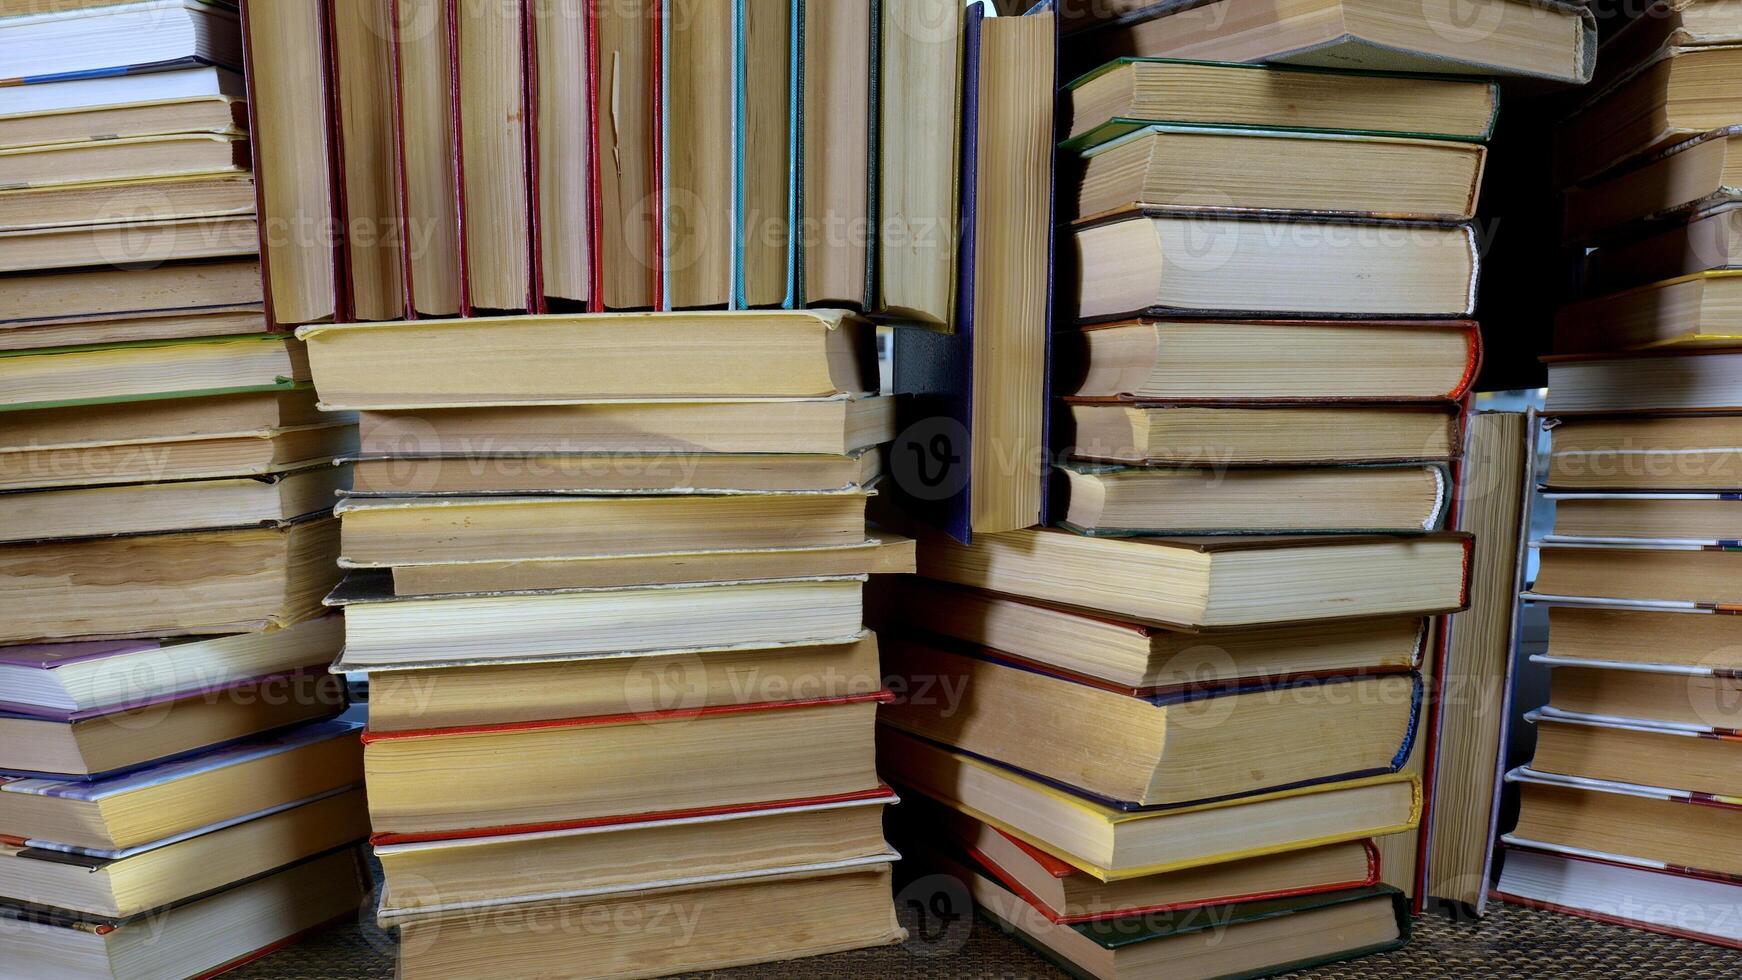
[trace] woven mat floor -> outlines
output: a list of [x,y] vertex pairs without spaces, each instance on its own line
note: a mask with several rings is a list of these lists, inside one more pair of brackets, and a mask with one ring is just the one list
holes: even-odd
[[[1465,978],[1475,977],[1529,980],[1558,977],[1648,978],[1742,977],[1742,954],[1709,945],[1643,933],[1495,902],[1481,923],[1455,923],[1433,914],[1418,919],[1413,944],[1401,951],[1293,975],[1330,980]],[[1065,977],[1055,967],[983,920],[975,919],[970,929],[952,928],[901,946],[714,973],[719,980],[761,980],[765,978],[913,978],[917,980],[974,980]],[[384,980],[393,976],[393,940],[360,916],[360,921],[331,929],[227,976],[236,980]],[[903,913],[904,925],[917,933],[911,913]]]

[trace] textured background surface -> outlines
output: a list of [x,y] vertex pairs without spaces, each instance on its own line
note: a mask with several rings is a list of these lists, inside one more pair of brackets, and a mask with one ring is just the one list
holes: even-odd
[[[1434,915],[1418,919],[1414,942],[1405,950],[1295,975],[1338,980],[1361,978],[1444,978],[1478,976],[1500,978],[1591,977],[1734,977],[1742,974],[1742,954],[1707,945],[1621,929],[1579,919],[1494,903],[1481,923],[1454,923]],[[917,938],[902,946],[715,973],[722,980],[837,976],[951,980],[971,978],[1052,978],[1066,975],[983,920],[974,920],[971,929],[948,928],[930,942]],[[392,941],[367,922],[331,930],[230,975],[238,980],[301,980],[393,977]],[[903,910],[903,922],[913,932],[917,924],[911,909]]]

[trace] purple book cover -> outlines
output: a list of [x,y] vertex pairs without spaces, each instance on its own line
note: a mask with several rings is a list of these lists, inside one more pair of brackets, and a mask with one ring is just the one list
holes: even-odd
[[68,665],[112,658],[160,649],[162,644],[156,641],[87,641],[66,643],[50,643],[0,647],[0,665],[5,665],[46,670],[52,670]]
[[113,714],[118,714],[178,701],[209,696],[229,691],[264,685],[277,680],[292,680],[313,675],[327,676],[329,672],[325,665],[311,666],[297,670],[247,678],[108,705],[76,710],[47,707],[40,705],[0,701],[0,716],[65,723],[78,722]]
[[86,781],[46,779],[26,779],[0,784],[0,792],[94,802],[117,795],[165,784],[221,769],[292,751],[328,740],[358,734],[363,728],[362,723],[332,719],[284,730],[267,736],[244,739],[213,750],[113,776]]

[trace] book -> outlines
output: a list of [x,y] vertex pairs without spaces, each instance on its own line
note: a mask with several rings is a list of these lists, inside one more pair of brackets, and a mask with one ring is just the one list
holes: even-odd
[[1556,177],[1563,186],[1583,182],[1653,152],[1735,123],[1735,113],[1729,107],[1742,81],[1737,68],[1742,54],[1733,46],[1662,49],[1646,64],[1579,107],[1555,132],[1554,143]]
[[800,235],[801,305],[868,309],[873,300],[867,291],[876,239],[872,206],[875,175],[871,141],[879,105],[873,81],[880,66],[873,64],[881,42],[881,2],[841,4],[824,0],[803,0],[803,22],[802,211],[796,233]]
[[997,652],[1001,658],[1032,662],[1057,673],[1135,696],[1208,691],[1281,682],[1292,678],[1406,672],[1420,668],[1426,642],[1426,621],[1409,617],[1223,631],[1210,636],[1155,627],[986,592],[954,587],[918,578],[874,579],[869,606],[875,625],[902,620],[926,633]]
[[977,869],[1023,899],[1035,911],[1054,925],[1107,922],[1266,899],[1283,898],[1377,885],[1378,853],[1371,841],[1355,841],[1152,876],[1102,882],[1050,854],[970,817],[929,803],[903,802],[944,827],[952,843],[962,849]]
[[862,629],[861,578],[841,578],[485,594],[429,598],[392,596],[390,583],[353,576],[328,601],[347,610],[347,644],[341,664],[348,670],[405,669],[457,664],[532,663],[581,655],[617,656],[681,650],[696,652],[838,642],[856,638]]
[[958,309],[958,219],[962,216],[964,116],[963,105],[965,25],[973,10],[951,0],[880,0],[876,167],[878,232],[876,246],[873,308],[894,318],[939,329],[953,329]]
[[322,326],[300,331],[319,381],[324,408],[390,410],[605,401],[829,397],[877,390],[870,324],[842,312],[750,312],[729,317],[676,314],[633,314],[615,318],[519,317]]
[[[173,481],[251,477],[269,479],[331,460],[334,456],[355,449],[355,428],[346,422],[164,437],[118,435],[87,442],[33,443],[26,437],[21,445],[0,446],[0,489],[11,491],[88,486],[112,486],[156,480]],[[77,409],[46,409],[42,412],[73,413],[75,423],[105,422],[113,416],[108,405]],[[20,431],[77,440],[78,435],[63,435],[66,430],[33,425],[20,427]],[[147,414],[145,406],[176,403],[115,402],[117,408]],[[36,412],[17,412],[14,418],[34,423]]]
[[1727,540],[1734,527],[1732,518],[1738,498],[1730,493],[1626,494],[1592,493],[1552,493],[1544,496],[1556,504],[1555,534],[1575,538],[1612,539],[1639,539],[1669,541],[1698,541]]
[[529,9],[528,26],[533,35],[531,69],[533,136],[531,141],[537,201],[536,273],[545,299],[581,304],[590,302],[596,249],[592,237],[591,189],[595,162],[590,151],[593,110],[588,67],[591,6],[581,0],[536,0]]
[[1663,50],[1730,44],[1742,41],[1742,26],[1737,23],[1735,13],[1724,5],[1687,0],[1667,0],[1653,8],[1652,16],[1635,18],[1619,26],[1601,43],[1599,65],[1591,81],[1590,92],[1600,92],[1637,71]]
[[1060,388],[1067,397],[1168,403],[1253,401],[1269,403],[1289,401],[1454,401],[1464,397],[1481,361],[1481,341],[1474,323],[1462,321],[1267,321],[1221,322],[1146,318],[1095,325],[1059,335]]
[[1730,447],[1737,417],[1715,414],[1699,416],[1574,417],[1556,420],[1549,430],[1553,443],[1545,485],[1552,490],[1630,490],[1634,491],[1721,490],[1737,486],[1742,474],[1733,474]]
[[804,492],[817,493],[864,489],[875,483],[882,473],[882,454],[874,449],[839,455],[807,454],[593,454],[473,456],[391,456],[347,458],[355,477],[351,497],[420,495],[455,496],[529,494],[572,494]]
[[0,647],[0,710],[12,714],[62,712],[80,714],[146,706],[189,692],[216,691],[257,678],[286,674],[301,668],[332,663],[343,645],[343,620],[336,615],[307,620],[283,630],[207,638],[189,637],[127,641],[91,641]]
[[1508,746],[1520,593],[1527,564],[1531,487],[1536,471],[1535,443],[1539,432],[1534,414],[1483,412],[1471,417],[1456,527],[1474,534],[1481,543],[1472,558],[1470,607],[1447,621],[1442,675],[1437,679],[1433,725],[1427,736],[1433,748],[1426,822],[1426,845],[1416,893],[1484,910],[1501,799],[1500,779]]
[[[341,296],[345,275],[341,235],[337,234],[339,184],[331,171],[332,129],[327,4],[245,4],[240,25],[248,86],[249,129],[259,204],[261,270],[269,318],[276,324],[290,325],[344,319]],[[253,44],[256,35],[270,43]]]
[[259,304],[261,273],[258,260],[251,257],[224,261],[161,265],[146,269],[82,269],[72,272],[53,272],[0,278],[0,297],[4,297],[6,312],[0,322],[10,327],[35,321],[62,322],[84,319],[120,318],[169,311]]
[[398,133],[395,124],[392,0],[333,3],[329,12],[331,41],[331,82],[338,94],[333,135],[336,153],[335,181],[339,190],[345,242],[347,305],[358,320],[398,320],[407,312],[403,266],[406,228],[395,172]]
[[329,720],[237,742],[212,751],[93,781],[26,779],[0,782],[0,819],[16,837],[99,851],[124,851],[324,794],[360,784],[362,776],[356,723]]
[[1068,26],[1082,59],[1100,61],[1117,54],[1216,58],[1231,61],[1259,61],[1344,68],[1373,68],[1404,72],[1528,77],[1580,84],[1590,81],[1597,58],[1597,24],[1591,12],[1577,3],[1528,4],[1514,0],[1482,0],[1456,19],[1443,11],[1424,11],[1402,18],[1383,4],[1361,0],[1301,0],[1249,12],[1232,0],[1193,5],[1145,0],[1121,0],[1094,8]]
[[1524,846],[1508,846],[1495,896],[1513,904],[1592,919],[1609,924],[1742,950],[1742,929],[1737,929],[1728,911],[1738,899],[1738,885],[1724,879],[1697,876],[1649,862],[1547,851]]
[[[252,175],[246,171],[161,178],[140,178],[0,191],[0,230],[15,231],[67,228],[146,221],[170,221],[192,218],[252,215],[257,205]],[[259,306],[258,286],[252,302]],[[184,297],[181,306],[205,305],[187,302]]]
[[1734,731],[1705,725],[1688,725],[1567,712],[1552,706],[1531,711],[1525,718],[1536,728],[1536,744],[1530,767],[1535,772],[1638,785],[1651,783],[1687,787],[1706,796],[1736,798],[1739,794],[1733,759]]
[[237,435],[268,434],[277,429],[354,424],[344,415],[328,416],[317,409],[312,384],[302,383],[283,391],[251,392],[226,395],[117,402],[58,409],[30,409],[9,413],[7,429],[0,436],[0,450],[11,453],[184,441]]
[[731,238],[731,308],[795,307],[798,244],[794,239],[801,167],[799,137],[801,113],[804,24],[800,0],[744,0],[731,4],[732,81],[730,234]]
[[681,492],[660,496],[508,496],[380,499],[352,498],[341,501],[336,512],[343,517],[343,558],[349,567],[381,567],[432,562],[538,560],[616,555],[645,555],[674,552],[739,551],[775,547],[821,547],[855,544],[864,541],[866,491],[704,495]]
[[209,3],[204,0],[143,0],[104,6],[41,11],[0,19],[0,77],[27,83],[114,73],[121,65],[138,67],[214,65],[236,68],[241,64],[235,9],[226,4]]
[[[711,812],[767,803],[884,794],[876,774],[871,735],[878,703],[890,697],[883,692],[844,697],[674,711],[645,710],[632,714],[509,725],[366,734],[364,756],[371,817],[376,833],[441,838],[491,832],[527,832],[607,818]],[[459,799],[427,775],[433,769],[467,772],[468,795]],[[644,778],[651,768],[668,775],[656,784]]]
[[[740,880],[802,867],[892,860],[894,856],[883,839],[882,818],[885,806],[900,802],[890,791],[878,795],[828,802],[740,809],[722,813],[651,820],[602,821],[576,827],[505,836],[474,836],[450,840],[376,844],[374,851],[385,871],[387,899],[381,912],[388,921],[458,908],[471,903],[529,902],[594,897],[685,883]],[[504,875],[504,868],[524,869]]]
[[1419,817],[1419,785],[1413,777],[1398,775],[1373,777],[1190,807],[1136,810],[1120,809],[1072,794],[1018,772],[884,728],[878,735],[885,773],[902,789],[913,789],[1065,861],[1101,881],[1120,881],[1356,840],[1411,829]]
[[239,136],[192,133],[129,137],[0,149],[0,164],[6,168],[5,188],[46,188],[61,185],[177,177],[193,175],[246,172],[248,165],[248,140]]
[[632,587],[853,576],[877,574],[912,574],[916,569],[914,540],[875,530],[862,543],[826,548],[774,548],[732,553],[719,552],[498,563],[445,563],[397,567],[392,570],[392,591],[399,596],[421,596]]
[[[0,937],[0,954],[19,969],[34,974],[61,969],[70,976],[103,980],[143,980],[152,976],[213,976],[289,946],[326,925],[353,918],[363,898],[362,874],[355,851],[344,850],[310,861],[162,913],[150,913],[128,920],[93,919],[46,910],[0,906],[0,915],[16,926]],[[69,961],[81,964],[77,970],[66,970]]]
[[410,294],[409,313],[430,317],[460,316],[462,283],[459,206],[455,179],[456,143],[453,137],[454,109],[452,63],[449,46],[451,27],[448,0],[398,0],[394,7],[398,17],[392,22],[395,90],[398,101],[396,163],[397,181],[402,190],[406,229],[418,239],[417,245],[405,249],[407,288]]
[[97,345],[89,348],[0,351],[0,381],[4,381],[5,393],[0,396],[0,411],[64,407],[149,398],[163,398],[282,389],[309,378],[302,345],[276,335],[244,335],[183,341],[150,341]]
[[182,312],[171,311],[134,318],[85,320],[61,323],[18,323],[0,326],[0,350],[23,350],[66,347],[85,347],[113,343],[160,340],[185,340],[212,337],[236,336],[266,331],[268,326],[260,303],[243,306]]
[[595,304],[599,310],[652,310],[660,307],[660,172],[661,97],[659,93],[663,4],[649,0],[631,0],[622,4],[594,5],[590,90],[595,98],[589,116],[592,120],[597,234]]
[[397,456],[407,454],[477,455],[483,453],[572,454],[576,453],[743,454],[849,454],[891,441],[896,433],[896,398],[854,394],[844,398],[747,401],[579,403],[360,413],[362,454]]
[[349,483],[349,471],[325,460],[306,468],[252,477],[79,488],[56,488],[0,494],[0,543],[83,539],[125,535],[255,526],[279,527],[332,509],[335,494]]
[[[891,450],[892,459],[920,461],[908,478],[895,481],[913,512],[963,541],[974,532],[1010,531],[1042,523],[1046,511],[1045,450],[1048,438],[1046,405],[1050,383],[1052,158],[1049,77],[1033,68],[1056,60],[1056,25],[1050,12],[1019,18],[983,18],[981,8],[971,7],[964,29],[967,38],[962,238],[958,309],[948,332],[897,331],[894,388],[907,395],[902,436]],[[1002,165],[979,168],[974,163],[982,152]]]
[[1192,628],[1274,625],[1315,620],[1449,612],[1463,607],[1467,600],[1465,577],[1471,539],[1455,532],[1423,536],[1095,538],[1057,530],[1036,530],[977,536],[972,546],[933,536],[921,538],[919,573],[928,578],[1156,624]]
[[1708,271],[1585,300],[1561,307],[1555,320],[1554,349],[1557,355],[1599,354],[1648,349],[1698,347],[1730,347],[1742,341],[1742,317],[1732,310],[1742,295],[1742,271]]
[[1397,533],[1440,530],[1444,526],[1450,503],[1450,473],[1440,466],[1369,466],[1210,470],[1067,463],[1057,468],[1064,478],[1062,524],[1072,530],[1091,535],[1136,536],[1175,534],[1225,534],[1327,533],[1342,531]]
[[1550,415],[1704,412],[1742,407],[1742,352],[1722,347],[1639,351],[1614,354],[1578,354],[1543,358],[1548,368],[1550,394],[1545,412]]
[[[1086,151],[1074,168],[1078,184],[1069,218],[1085,222],[1127,213],[1163,210],[1237,214],[1285,211],[1348,216],[1368,216],[1448,222],[1467,221],[1474,215],[1487,151],[1481,144],[1452,141],[1388,138],[1322,132],[1163,124],[1145,127]],[[1382,184],[1361,179],[1358,175],[1380,171],[1389,176]]]
[[[874,693],[882,688],[877,638],[867,632],[841,643],[782,647],[774,650],[732,649],[697,655],[682,652],[652,653],[634,657],[582,657],[508,666],[456,666],[427,670],[383,671],[372,676],[369,723],[373,732],[390,732],[560,720],[564,718],[625,715],[662,705],[685,710],[779,701],[796,696],[829,699]],[[681,674],[681,692],[669,683]]]
[[1065,407],[1071,428],[1061,442],[1072,458],[1108,462],[1155,465],[1280,465],[1310,463],[1389,463],[1415,460],[1450,461],[1462,450],[1462,416],[1454,404],[1388,405],[1258,403],[1237,405],[1156,403],[1135,400],[1112,403],[1071,399]]
[[26,842],[21,846],[0,843],[0,893],[20,901],[95,917],[128,918],[207,895],[358,842],[369,832],[362,788],[355,786],[122,851],[69,850],[48,842]]
[[1066,150],[1083,151],[1155,125],[1213,125],[1482,142],[1491,135],[1498,112],[1499,89],[1495,83],[1472,80],[1160,58],[1121,58],[1111,60],[1067,85],[1062,110],[1068,114]]
[[0,713],[0,730],[7,738],[6,748],[0,752],[0,772],[50,778],[87,779],[128,771],[158,760],[183,756],[242,737],[336,714],[346,706],[343,684],[317,667],[291,673],[256,678],[218,688],[169,696],[138,707],[100,708],[79,712]]
[[536,109],[528,104],[526,81],[529,71],[525,46],[529,8],[523,3],[502,4],[493,0],[460,0],[450,6],[453,19],[449,44],[453,61],[456,188],[458,192],[462,275],[462,316],[475,310],[536,312],[541,305],[533,269],[533,240],[538,234],[534,211],[537,206],[528,191],[530,125]]
[[172,635],[217,635],[280,628],[313,615],[337,578],[338,521],[325,518],[282,526],[92,539],[70,542],[22,543],[0,546],[0,593],[8,598],[9,613],[0,629],[0,643],[12,644],[42,640],[144,637]]
[[[1632,663],[1550,655],[1535,655],[1531,662],[1550,666],[1549,708],[1566,714],[1586,717],[1630,719],[1695,731],[1742,731],[1742,713],[1736,708],[1737,672],[1733,667],[1667,663]],[[1691,621],[1684,616],[1667,626]]]
[[[1408,756],[1416,733],[1421,678],[1407,675],[1348,680],[1283,682],[1219,690],[1134,694],[1112,691],[1001,657],[996,651],[964,653],[921,641],[887,639],[882,653],[892,688],[911,695],[882,712],[882,723],[975,757],[987,759],[1083,796],[1121,807],[1187,806],[1395,771]],[[1221,762],[1230,756],[1255,760],[1235,771]]]
[[1694,542],[1639,539],[1629,541],[1577,539],[1551,535],[1540,542],[1540,569],[1532,589],[1535,596],[1646,601],[1668,607],[1714,605],[1728,605],[1742,600],[1742,588],[1738,588],[1735,550],[1719,542]]
[[[711,970],[898,943],[907,937],[894,915],[888,862],[599,898],[582,898],[441,913],[403,920],[400,970],[405,979],[489,977],[502,968],[530,974],[571,968],[577,955],[585,957],[591,971],[615,973]],[[561,924],[578,918],[666,923],[628,936],[601,932],[579,936],[565,935]],[[707,924],[682,942],[678,913]]]
[[[663,180],[669,207],[662,219],[663,300],[667,309],[726,308],[733,303],[734,252],[733,213],[737,184],[734,137],[736,76],[734,29],[736,3],[702,4],[689,16],[663,18],[664,37]],[[777,141],[779,131],[759,127],[758,138]],[[760,70],[781,72],[780,59]]]
[[1508,772],[1506,779],[1519,785],[1520,813],[1516,830],[1502,838],[1509,844],[1525,844],[1583,853],[1622,854],[1638,860],[1701,871],[1712,875],[1735,876],[1742,863],[1734,843],[1734,829],[1742,815],[1742,807],[1733,800],[1683,790],[1545,773],[1526,767]]
[[[1545,600],[1550,624],[1550,644],[1547,655],[1559,662],[1616,670],[1650,669],[1654,664],[1670,670],[1689,671],[1702,667],[1722,674],[1742,672],[1742,658],[1730,649],[1729,635],[1735,626],[1727,612],[1706,608],[1683,609],[1667,604],[1619,601],[1567,604]],[[1648,636],[1675,635],[1676,644],[1641,642]],[[1630,673],[1611,678],[1617,683],[1645,683],[1642,679]]]
[[1708,271],[1742,268],[1742,246],[1735,234],[1742,217],[1742,208],[1727,203],[1688,214],[1671,216],[1667,227],[1647,226],[1634,235],[1622,235],[1599,243],[1587,252],[1582,278],[1587,296],[1615,292]]
[[1079,316],[1086,320],[1118,319],[1136,315],[1273,316],[1281,318],[1344,317],[1467,317],[1472,313],[1478,262],[1473,229],[1463,226],[1235,219],[1221,216],[1152,216],[1146,213],[1073,230],[1073,250],[1078,270],[1074,293]]
[[[54,122],[64,125],[67,120],[55,120],[51,114],[93,112],[101,117],[113,110],[127,116],[132,107],[140,105],[173,105],[193,100],[240,99],[245,96],[245,84],[240,72],[222,67],[202,65],[147,73],[123,73],[7,87],[0,97],[0,130],[16,125],[27,130]],[[9,138],[6,145],[17,145]]]
[[93,265],[114,266],[253,256],[258,250],[258,224],[252,215],[234,215],[30,229],[0,233],[0,273],[50,271]]
[[1725,129],[1675,144],[1636,167],[1630,167],[1619,174],[1567,190],[1565,197],[1563,234],[1570,241],[1585,241],[1605,234],[1629,222],[1663,221],[1678,213],[1695,213],[1718,207],[1735,200],[1738,192],[1732,189],[1742,183],[1742,161],[1732,164],[1730,151],[1738,137]]
[[[230,162],[239,162],[244,170],[248,160],[245,144],[235,148],[228,160],[188,140],[171,142],[161,138],[174,135],[241,136],[246,132],[246,105],[232,97],[207,97],[25,114],[0,115],[0,151],[36,150],[38,157],[20,153],[10,157],[26,169],[44,163],[65,162],[82,170],[159,169],[192,161],[196,157],[216,157],[216,170],[231,169]],[[48,189],[69,182],[51,169],[46,175],[29,183],[34,198],[53,197]],[[96,154],[84,143],[102,140],[126,140],[127,152]],[[59,145],[69,153],[49,155],[50,148]],[[153,173],[140,179],[165,179]],[[157,138],[162,142],[131,142]],[[72,153],[72,147],[82,147],[82,152]]]

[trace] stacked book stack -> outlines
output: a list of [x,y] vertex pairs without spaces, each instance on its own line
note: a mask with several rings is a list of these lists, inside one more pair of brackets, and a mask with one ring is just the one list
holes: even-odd
[[1731,614],[1742,598],[1735,528],[1742,482],[1734,461],[1742,429],[1742,336],[1728,298],[1738,283],[1734,244],[1742,200],[1726,159],[1742,117],[1735,100],[1742,92],[1742,20],[1719,4],[1679,4],[1629,25],[1605,44],[1606,85],[1565,122],[1558,136],[1568,238],[1586,251],[1584,296],[1561,310],[1549,365],[1551,454],[1545,486],[1557,509],[1552,532],[1540,541],[1541,570],[1526,600],[1548,607],[1548,651],[1534,659],[1551,667],[1549,703],[1532,714],[1538,746],[1530,764],[1509,774],[1523,800],[1499,887],[1503,898],[1734,946],[1742,943],[1734,915],[1742,861],[1727,845],[1742,825],[1736,732],[1742,729],[1736,698],[1742,623]]
[[335,719],[345,708],[345,687],[324,671],[343,643],[340,621],[320,608],[339,546],[332,497],[348,476],[332,459],[354,445],[354,425],[317,416],[298,345],[264,330],[246,135],[239,122],[236,11],[215,3],[0,4],[0,74],[24,79],[0,91],[0,151],[10,186],[0,193],[0,422],[0,918],[27,925],[0,930],[0,957],[23,972],[107,977],[202,974],[252,956],[355,910],[363,892],[354,844],[367,832],[357,725]]
[[379,918],[399,930],[402,977],[659,974],[800,957],[899,941],[881,813],[895,798],[876,773],[873,723],[884,692],[876,638],[865,630],[862,596],[867,574],[913,569],[912,542],[868,533],[864,511],[894,424],[892,399],[877,397],[872,325],[842,312],[777,311],[482,318],[302,327],[323,405],[361,412],[362,450],[354,489],[340,502],[345,580],[328,602],[346,608],[343,670],[368,672],[371,702],[364,757],[374,843],[386,877]]
[[[1061,439],[1049,528],[920,540],[919,577],[894,586],[878,618],[899,702],[884,712],[882,765],[914,810],[912,834],[962,877],[976,905],[1048,955],[1094,975],[1255,975],[1397,947],[1408,940],[1411,891],[1434,727],[1430,709],[1443,632],[1435,618],[1466,606],[1475,541],[1453,525],[1468,392],[1481,349],[1472,315],[1478,260],[1472,221],[1499,89],[1487,80],[1124,56],[1099,66],[1066,88],[1059,245],[1075,281],[1060,281],[1070,325],[1055,334]],[[1196,23],[1197,10],[1128,23],[1116,47],[1143,52],[1145,26]],[[1516,533],[1520,494],[1493,525]],[[1566,47],[1586,36],[1582,14],[1571,13]],[[1508,560],[1498,615],[1510,623]]]

